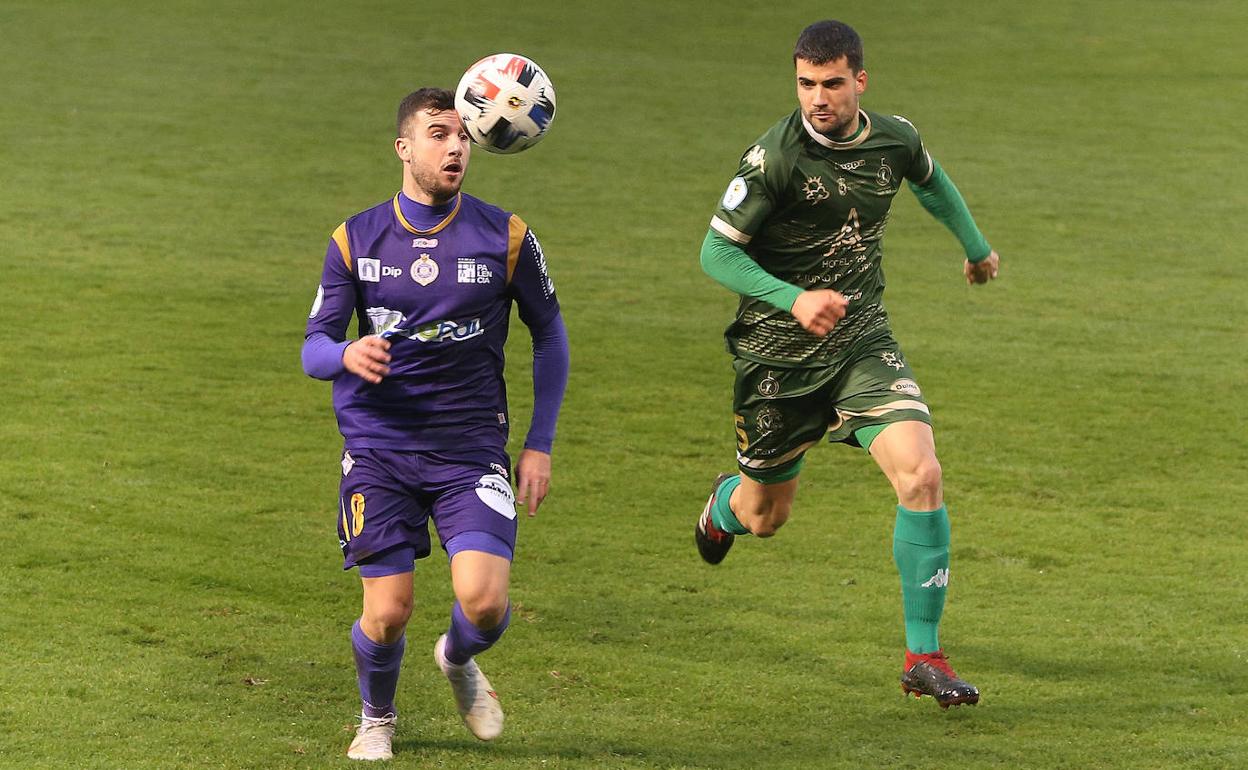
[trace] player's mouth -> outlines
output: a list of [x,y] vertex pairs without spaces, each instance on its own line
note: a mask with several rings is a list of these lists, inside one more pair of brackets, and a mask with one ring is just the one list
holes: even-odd
[[442,167],[442,171],[451,174],[459,174],[463,172],[463,164],[457,161],[452,161]]

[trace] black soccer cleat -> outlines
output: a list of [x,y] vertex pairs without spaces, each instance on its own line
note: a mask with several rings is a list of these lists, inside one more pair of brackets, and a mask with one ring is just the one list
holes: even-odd
[[718,529],[713,523],[711,513],[715,503],[717,490],[722,482],[735,474],[723,473],[716,477],[712,487],[710,496],[695,526],[695,541],[701,558],[709,564],[714,565],[718,564],[723,560],[733,544],[736,536]]
[[912,693],[917,697],[928,695],[934,698],[943,710],[951,706],[965,704],[975,705],[979,702],[980,693],[976,687],[958,677],[949,664],[942,649],[934,653],[916,654],[906,650],[905,669],[900,679],[903,692],[907,695]]

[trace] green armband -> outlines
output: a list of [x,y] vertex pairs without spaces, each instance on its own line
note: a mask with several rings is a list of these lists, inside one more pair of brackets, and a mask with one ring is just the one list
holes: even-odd
[[921,185],[910,182],[909,186],[923,207],[955,234],[964,249],[967,259],[974,264],[988,257],[992,250],[975,223],[963,198],[954,184],[939,165],[933,159],[933,171],[928,181]]
[[712,230],[708,231],[701,248],[700,259],[704,271],[717,282],[736,293],[764,301],[779,309],[790,312],[802,289],[779,279],[767,272],[740,247],[724,238]]

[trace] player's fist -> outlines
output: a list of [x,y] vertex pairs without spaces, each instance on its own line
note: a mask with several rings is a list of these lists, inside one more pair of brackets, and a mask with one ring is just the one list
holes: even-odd
[[371,335],[363,337],[347,346],[343,354],[343,363],[346,370],[373,384],[380,383],[390,372],[388,365],[391,359],[389,352],[390,342],[378,336]]
[[791,313],[805,330],[822,337],[831,332],[837,322],[846,316],[848,302],[842,294],[833,290],[821,289],[803,291],[792,306]]
[[973,263],[967,260],[964,265],[964,273],[968,284],[982,284],[997,277],[999,268],[999,255],[993,249],[987,257],[979,262]]

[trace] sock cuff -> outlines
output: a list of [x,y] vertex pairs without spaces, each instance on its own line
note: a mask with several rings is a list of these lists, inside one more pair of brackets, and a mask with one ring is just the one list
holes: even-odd
[[731,534],[738,535],[749,534],[749,530],[743,526],[732,511],[730,505],[731,494],[741,483],[741,475],[734,475],[721,482],[715,493],[716,497],[712,512],[712,520],[716,527]]
[[912,511],[898,504],[894,535],[894,539],[915,545],[933,547],[946,547],[950,544],[951,530],[947,509],[944,505],[933,511]]

